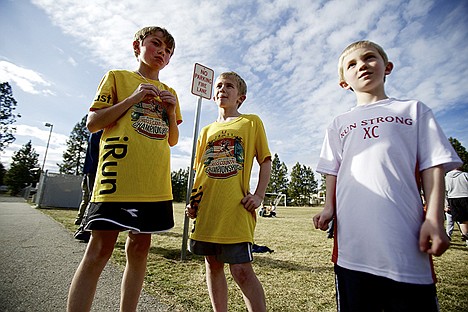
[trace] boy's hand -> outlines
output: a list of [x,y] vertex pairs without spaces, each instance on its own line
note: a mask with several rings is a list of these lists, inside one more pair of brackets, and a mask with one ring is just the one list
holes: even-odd
[[328,230],[329,222],[332,220],[333,216],[333,209],[323,209],[321,213],[316,214],[313,218],[313,222],[316,229],[320,229],[324,231]]
[[166,90],[160,90],[158,95],[161,101],[161,105],[165,108],[168,115],[175,115],[176,109],[176,105],[177,101],[175,96],[170,92]]
[[437,226],[429,219],[426,219],[421,227],[420,233],[419,246],[421,251],[427,253],[431,255],[439,256],[443,254],[448,248],[450,244],[449,239],[444,230],[443,227]]
[[263,200],[260,196],[253,194],[248,193],[241,201],[241,202],[246,210],[250,212],[255,212],[255,209],[258,208]]
[[186,207],[185,212],[187,216],[188,217],[192,219],[196,218],[197,216],[198,205],[194,204],[192,208],[192,205],[188,204]]
[[129,97],[132,98],[133,103],[145,102],[150,102],[155,99],[157,100],[160,96],[160,92],[161,92],[157,87],[152,84],[148,83],[141,83],[135,90],[131,96]]

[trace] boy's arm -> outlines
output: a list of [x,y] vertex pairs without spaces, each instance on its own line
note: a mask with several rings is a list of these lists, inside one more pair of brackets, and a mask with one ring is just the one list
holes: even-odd
[[177,120],[175,113],[172,115],[168,115],[169,123],[169,129],[168,142],[170,147],[174,146],[178,143],[179,135],[179,131],[178,127]]
[[313,222],[316,229],[327,230],[329,223],[332,219],[334,214],[336,202],[336,185],[337,177],[333,175],[326,175],[326,190],[325,205],[323,211],[313,217]]
[[119,119],[127,110],[135,104],[142,101],[146,98],[154,98],[159,96],[160,91],[154,85],[150,84],[140,84],[135,90],[132,95],[120,102],[109,107],[91,111],[88,113],[87,122],[87,127],[89,131],[93,133],[105,128],[109,126]]
[[268,157],[260,164],[259,175],[257,186],[254,194],[249,193],[243,198],[241,202],[244,206],[249,212],[254,212],[256,208],[258,208],[263,200],[265,195],[266,189],[268,185],[270,179],[271,169],[271,157]]
[[421,227],[419,244],[421,251],[437,256],[441,255],[449,248],[449,240],[444,228],[444,201],[445,191],[444,170],[442,165],[425,169],[421,174],[424,194],[426,202],[426,217]]
[[168,142],[171,147],[176,145],[178,143],[179,135],[179,131],[177,121],[176,111],[177,103],[177,99],[175,95],[170,92],[166,90],[162,90],[159,92],[159,96],[162,102],[162,104],[165,108],[168,116],[169,124]]

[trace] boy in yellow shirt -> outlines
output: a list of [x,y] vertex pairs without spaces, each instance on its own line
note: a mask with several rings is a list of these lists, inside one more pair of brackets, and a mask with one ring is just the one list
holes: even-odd
[[[218,120],[202,129],[198,139],[195,166],[196,174],[190,204],[185,211],[190,218],[196,218],[190,239],[189,249],[192,253],[205,256],[207,286],[214,311],[227,311],[228,295],[226,278],[224,272],[224,264],[229,263],[231,274],[243,293],[245,303],[249,311],[266,311],[264,290],[251,265],[253,237],[256,223],[256,210],[263,200],[270,176],[271,168],[271,157],[263,124],[258,116],[249,114],[241,114],[238,110],[246,98],[247,87],[245,82],[237,73],[228,72],[220,74],[215,83],[215,92],[214,99],[218,106]],[[251,195],[249,184],[254,157],[260,165],[258,183],[255,192]]]
[[151,233],[168,230],[174,226],[170,169],[170,147],[177,143],[179,136],[178,125],[182,120],[176,91],[159,81],[159,72],[169,63],[175,47],[174,39],[166,29],[158,27],[144,27],[135,34],[133,49],[139,64],[137,71],[117,70],[109,71],[102,80],[88,115],[87,127],[92,133],[104,129],[99,150],[99,159],[94,188],[87,215],[85,229],[93,233],[82,260],[71,283],[68,300],[68,311],[90,311],[98,280],[113,251],[116,240],[121,231],[129,231],[125,247],[127,262],[122,281],[120,311],[136,311],[146,269],[146,263],[151,241]]

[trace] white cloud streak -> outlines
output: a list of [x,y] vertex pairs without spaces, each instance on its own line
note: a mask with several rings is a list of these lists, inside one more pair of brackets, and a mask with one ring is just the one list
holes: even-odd
[[[192,121],[195,99],[189,92],[194,62],[198,62],[215,70],[215,75],[225,70],[235,70],[245,78],[249,86],[248,99],[241,111],[260,114],[265,123],[271,148],[290,169],[297,162],[315,167],[319,153],[324,129],[334,116],[347,110],[354,105],[354,94],[340,89],[337,83],[336,65],[339,54],[348,44],[356,40],[369,39],[382,45],[395,65],[394,72],[387,78],[387,93],[393,97],[421,99],[437,112],[465,105],[468,94],[466,83],[468,75],[468,13],[466,1],[417,0],[413,1],[309,1],[305,0],[239,1],[234,2],[201,0],[155,1],[151,0],[131,1],[109,1],[33,0],[34,4],[44,10],[56,26],[82,44],[81,48],[104,69],[117,68],[133,69],[137,66],[131,47],[134,32],[141,27],[151,25],[165,26],[176,38],[176,50],[170,65],[161,74],[161,79],[177,90],[185,118],[180,146],[174,149],[175,162],[182,167],[188,166],[191,147]],[[215,117],[214,103],[205,106],[202,117],[207,123]],[[29,79],[29,91],[38,85],[48,86],[39,74],[31,73],[35,79]],[[26,90],[28,84],[17,78]]]
[[47,87],[51,87],[51,83],[45,80],[40,73],[38,73],[32,70],[21,67],[7,61],[1,60],[0,63],[0,82],[14,82],[22,90],[27,93],[34,94],[51,95],[55,94]]

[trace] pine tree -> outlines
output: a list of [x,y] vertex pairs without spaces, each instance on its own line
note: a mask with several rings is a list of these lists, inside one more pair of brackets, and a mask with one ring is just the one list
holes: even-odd
[[276,152],[272,161],[272,166],[270,180],[266,192],[269,193],[273,193],[277,194],[281,193],[287,195],[288,189],[288,171],[287,167],[284,162],[281,162]]
[[187,190],[187,186],[189,174],[189,170],[188,168],[186,169],[180,169],[177,171],[173,171],[171,174],[172,187],[173,197],[174,202],[181,202],[185,203],[186,199]]
[[88,143],[89,133],[88,129],[86,128],[86,124],[87,116],[84,116],[80,122],[75,125],[71,133],[69,138],[66,143],[67,144],[67,148],[63,155],[63,160],[62,164],[57,164],[59,168],[59,172],[63,174],[68,174],[81,175],[83,170],[84,161],[85,161],[87,147]]
[[32,146],[31,141],[28,141],[21,149],[14,153],[12,157],[12,162],[8,171],[5,177],[5,184],[8,185],[11,192],[11,195],[15,196],[25,187],[29,185],[35,185],[39,181],[40,173],[38,159],[39,156],[36,152]]
[[456,152],[463,162],[463,164],[461,170],[465,172],[468,172],[468,153],[465,147],[455,138],[450,137],[449,140]]
[[6,172],[6,170],[3,164],[1,162],[0,164],[0,185],[4,185],[4,179]]
[[16,115],[12,112],[16,109],[17,101],[13,97],[11,87],[8,82],[0,83],[0,152],[4,150],[9,144],[15,141],[15,138],[13,134],[16,128],[14,127],[9,126],[16,121],[15,117],[20,117],[19,113]]
[[291,175],[291,179],[288,191],[289,197],[296,205],[300,206],[309,205],[311,201],[313,194],[317,192],[317,188],[318,186],[314,176],[313,170],[309,167],[297,163],[292,169]]

